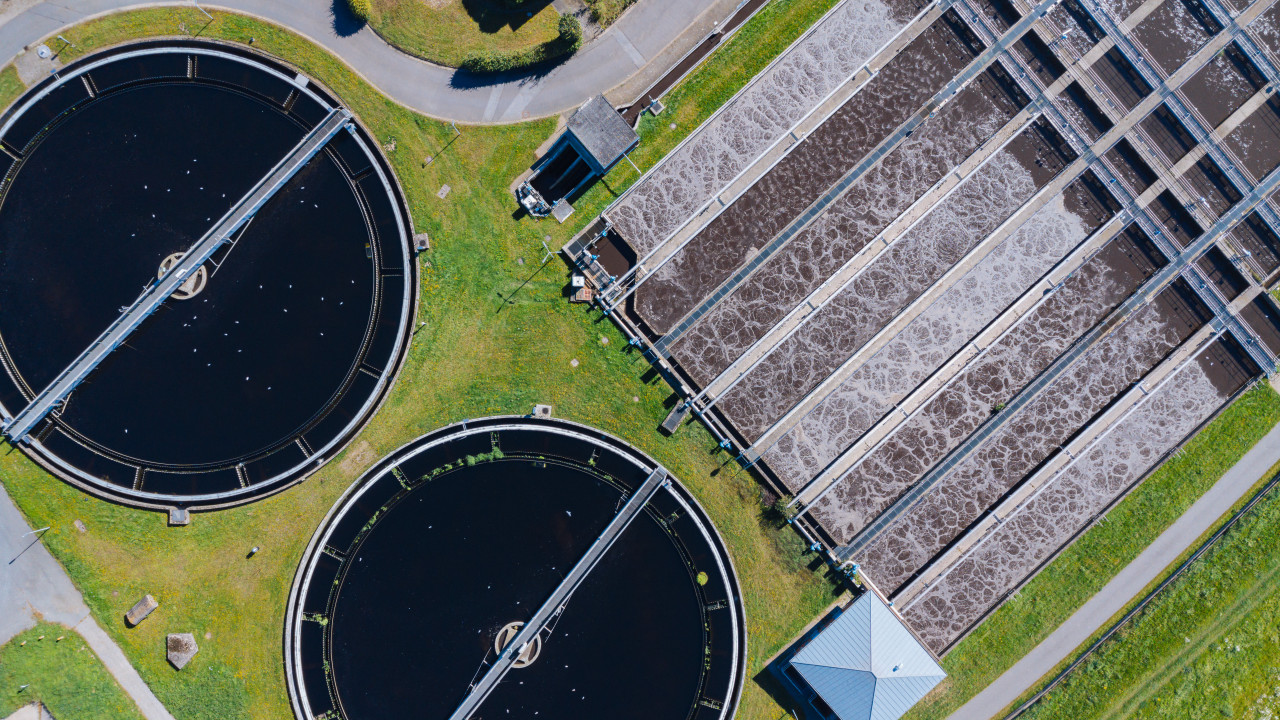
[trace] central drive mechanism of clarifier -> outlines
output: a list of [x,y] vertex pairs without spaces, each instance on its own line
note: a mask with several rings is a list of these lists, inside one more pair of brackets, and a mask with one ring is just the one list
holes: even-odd
[[[531,664],[537,659],[542,647],[542,639],[540,635],[526,644],[513,664],[513,668],[523,668]],[[500,654],[510,643],[526,623],[519,621],[514,621],[504,626],[497,634],[494,641],[494,651]]]

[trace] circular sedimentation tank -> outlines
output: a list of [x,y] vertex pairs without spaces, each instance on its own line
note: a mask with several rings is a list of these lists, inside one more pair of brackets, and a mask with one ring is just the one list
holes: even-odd
[[[264,206],[25,439],[23,448],[57,475],[103,496],[141,506],[221,507],[261,497],[301,478],[338,452],[375,410],[401,365],[413,316],[417,285],[409,219],[395,178],[373,139],[353,120],[308,161]],[[0,119],[0,364],[0,413],[11,418],[40,393],[166,270],[174,264],[341,102],[298,71],[256,53],[215,43],[159,42],[124,46],[80,60],[37,85]]]
[[727,552],[707,516],[675,478],[658,490],[563,603],[551,602],[552,617],[532,641],[510,648],[517,634],[536,617],[637,489],[660,467],[653,460],[613,436],[573,423],[523,418],[487,418],[445,428],[408,444],[375,465],[337,502],[315,534],[295,576],[286,619],[285,665],[295,716],[370,720],[389,717],[450,718],[505,648],[515,662],[469,718],[599,718],[649,720],[713,720],[733,717],[744,676],[745,636],[740,594]]

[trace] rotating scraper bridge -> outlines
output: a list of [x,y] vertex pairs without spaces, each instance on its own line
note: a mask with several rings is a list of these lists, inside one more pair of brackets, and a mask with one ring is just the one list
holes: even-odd
[[[97,494],[151,508],[211,509],[250,500],[302,478],[338,450],[372,414],[403,362],[416,296],[409,216],[388,164],[342,102],[301,74],[255,53],[197,40],[161,40],[122,45],[78,60],[32,88],[0,121],[0,163],[5,171],[0,287],[7,312],[0,324],[0,431],[55,475]],[[37,232],[54,220],[63,233]],[[101,243],[82,244],[85,235],[102,235]],[[199,387],[198,411],[187,401]],[[68,157],[81,169],[67,175]]]
[[468,720],[512,668],[528,646],[541,636],[553,619],[559,616],[574,592],[630,523],[638,517],[646,504],[668,481],[666,471],[660,468],[653,471],[644,482],[627,500],[593,543],[533,616],[510,641],[486,669],[451,716],[449,720]]
[[[414,715],[459,718],[511,715],[725,719],[733,717],[745,678],[745,622],[732,563],[708,517],[673,475],[625,442],[586,427],[548,419],[499,417],[468,420],[417,439],[383,459],[350,487],[318,528],[301,563],[290,597],[285,633],[288,681],[296,716],[346,718]],[[506,558],[504,563],[474,563],[476,555]],[[457,513],[456,507],[481,507],[485,513]],[[462,537],[471,553],[451,552]],[[407,560],[421,572],[401,573]],[[402,641],[429,636],[431,643]]]
[[194,274],[217,250],[233,240],[236,232],[245,226],[264,205],[343,128],[351,129],[351,113],[343,107],[334,109],[314,128],[161,277],[151,283],[133,304],[123,310],[118,318],[98,338],[23,409],[4,421],[2,429],[11,442],[21,442],[82,383],[107,356],[125,342],[132,333]]
[[598,302],[683,396],[665,425],[672,431],[692,412],[782,493],[794,496],[801,531],[885,592],[932,651],[943,654],[1257,377],[1274,374],[1280,346],[1280,312],[1264,289],[1280,280],[1280,99],[1280,9],[1273,0],[940,0],[842,2],[564,248],[596,287]]

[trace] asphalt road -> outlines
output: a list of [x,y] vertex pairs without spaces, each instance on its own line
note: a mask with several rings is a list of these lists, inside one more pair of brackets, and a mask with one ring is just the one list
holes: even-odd
[[[256,15],[296,31],[337,55],[375,86],[401,104],[439,119],[469,123],[504,123],[559,114],[625,82],[656,58],[659,68],[648,68],[655,78],[675,59],[663,52],[687,30],[694,36],[680,39],[691,46],[704,35],[710,18],[729,17],[737,3],[732,0],[650,0],[637,4],[585,48],[544,74],[506,73],[493,76],[476,76],[416,59],[386,44],[375,32],[351,18],[343,0],[220,0],[200,6],[215,14],[221,8]],[[0,6],[0,63],[8,62],[28,45],[90,17],[123,9],[157,4],[123,0],[5,0]]]
[[1245,497],[1251,488],[1280,458],[1280,425],[1270,432],[1158,538],[1055,631],[984,690],[950,716],[948,720],[988,720],[1017,699],[1080,647],[1186,551],[1199,541],[1201,536],[1238,501]]

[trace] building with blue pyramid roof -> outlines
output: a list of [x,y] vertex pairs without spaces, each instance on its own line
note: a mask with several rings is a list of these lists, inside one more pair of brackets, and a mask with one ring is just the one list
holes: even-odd
[[845,609],[834,611],[770,665],[773,672],[801,706],[807,718],[829,720],[897,720],[946,676],[932,655],[874,591],[867,591]]

